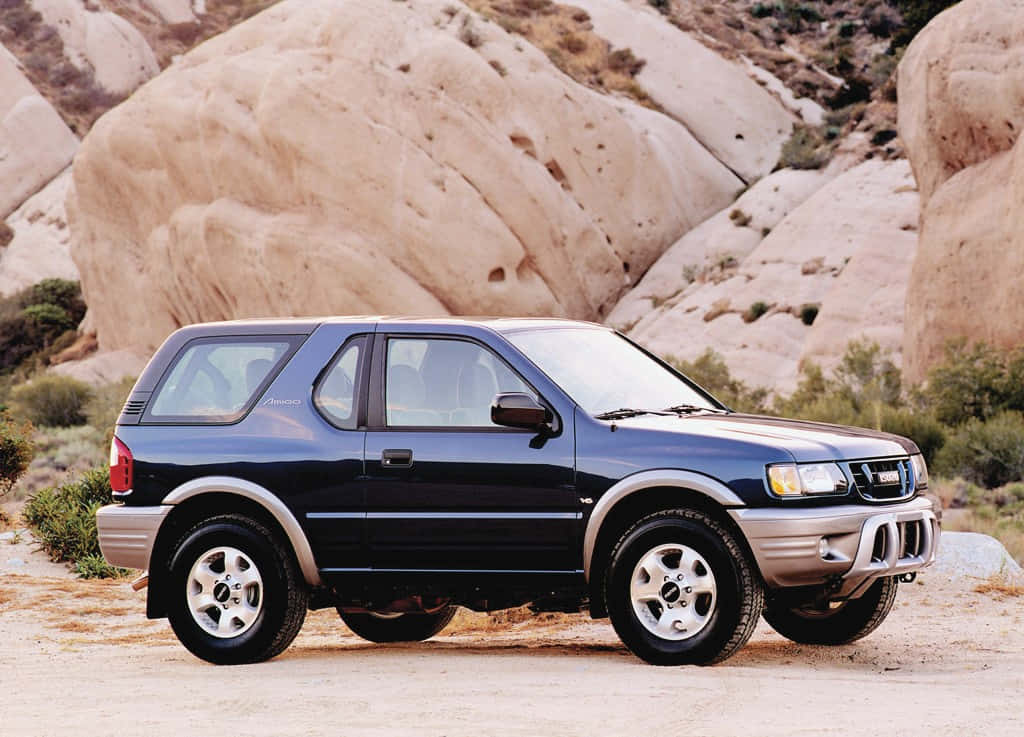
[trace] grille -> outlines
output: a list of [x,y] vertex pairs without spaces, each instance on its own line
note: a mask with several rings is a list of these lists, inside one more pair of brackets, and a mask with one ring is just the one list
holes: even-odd
[[870,460],[849,462],[849,466],[856,490],[864,498],[871,501],[887,501],[903,499],[912,496],[914,492],[914,483],[912,467],[908,458],[898,459]]
[[122,413],[126,415],[139,415],[143,410],[147,400],[128,400],[123,407]]

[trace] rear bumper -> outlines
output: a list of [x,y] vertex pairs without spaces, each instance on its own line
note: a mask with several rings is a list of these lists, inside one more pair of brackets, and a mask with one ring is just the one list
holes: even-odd
[[163,521],[173,507],[169,505],[146,507],[129,507],[117,504],[101,507],[96,514],[97,527],[100,549],[107,562],[116,566],[145,570],[149,568],[150,556],[157,533]]
[[870,582],[877,577],[898,575],[921,569],[934,561],[940,533],[940,526],[931,499],[919,497],[903,503],[883,506],[848,505],[807,509],[734,509],[729,511],[748,540],[765,582],[770,589],[831,583],[830,598],[840,599],[858,596]]

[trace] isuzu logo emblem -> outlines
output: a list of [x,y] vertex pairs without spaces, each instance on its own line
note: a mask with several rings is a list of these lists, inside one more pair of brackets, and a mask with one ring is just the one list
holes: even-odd
[[894,471],[882,471],[876,472],[876,483],[881,485],[892,484],[900,483],[900,476],[898,471],[892,470]]

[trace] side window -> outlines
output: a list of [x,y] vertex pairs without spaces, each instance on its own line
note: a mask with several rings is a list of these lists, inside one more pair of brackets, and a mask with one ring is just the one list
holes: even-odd
[[343,348],[319,383],[314,393],[314,402],[330,423],[342,429],[355,429],[358,424],[356,405],[357,395],[358,373],[363,352],[364,338],[360,336],[349,341]]
[[388,340],[386,365],[385,410],[387,426],[395,427],[497,427],[490,421],[490,407],[496,393],[523,392],[536,396],[535,392],[503,361],[487,349],[467,341],[445,339],[393,338]]
[[291,336],[261,336],[250,338],[227,337],[192,340],[177,357],[169,372],[158,387],[144,419],[161,422],[214,423],[235,421],[241,417],[267,379],[278,369],[299,339]]

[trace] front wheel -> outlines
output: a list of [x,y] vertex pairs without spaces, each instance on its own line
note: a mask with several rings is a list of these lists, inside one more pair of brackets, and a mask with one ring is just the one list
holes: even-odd
[[173,630],[184,646],[199,658],[218,664],[234,664],[258,662],[274,657],[290,645],[303,624],[308,604],[308,592],[290,552],[268,528],[244,515],[218,515],[196,525],[181,537],[174,548],[169,576],[168,617]]
[[795,642],[803,644],[834,645],[846,644],[862,638],[874,631],[885,619],[893,607],[898,586],[897,577],[884,577],[876,580],[861,597],[822,609],[788,607],[781,603],[769,601],[764,613],[764,618],[778,633]]
[[430,613],[401,613],[345,612],[338,608],[338,613],[346,625],[357,635],[366,640],[377,643],[411,642],[425,640],[437,634],[447,626],[457,611],[457,606],[449,605]]
[[751,638],[763,604],[763,590],[751,564],[732,532],[708,514],[691,508],[662,511],[641,519],[625,533],[614,548],[605,579],[605,595],[612,624],[623,643],[639,657],[655,665],[711,664],[728,658]]

